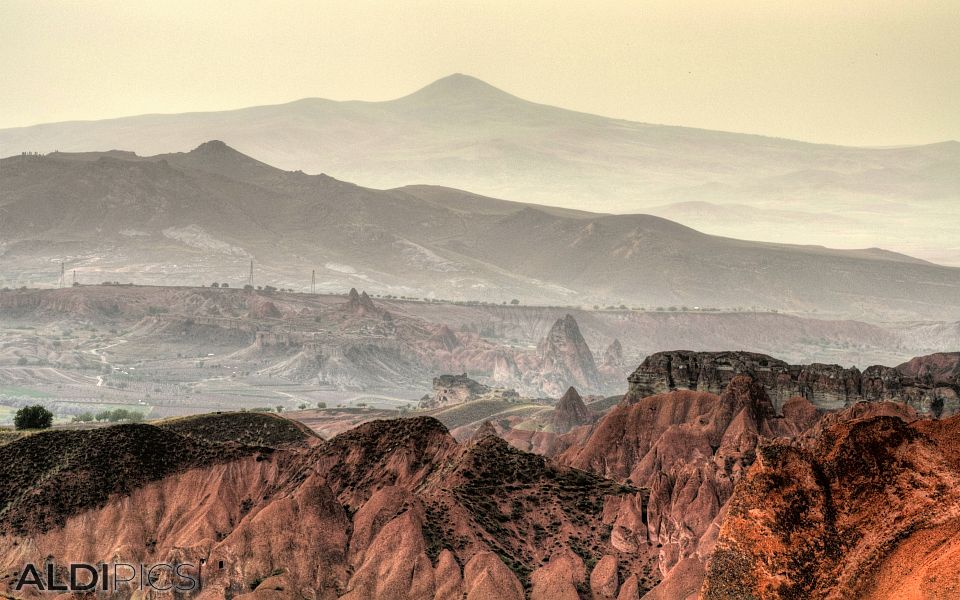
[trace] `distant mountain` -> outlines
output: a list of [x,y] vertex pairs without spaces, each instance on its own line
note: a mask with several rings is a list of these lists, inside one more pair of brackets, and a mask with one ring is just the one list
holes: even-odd
[[955,224],[960,217],[960,143],[950,142],[914,147],[871,149],[822,145],[758,136],[632,122],[590,115],[524,101],[467,75],[448,76],[406,97],[386,102],[337,102],[314,98],[278,105],[219,112],[140,116],[89,122],[69,122],[0,130],[0,155],[30,151],[101,151],[124,148],[145,155],[175,152],[215,138],[280,168],[333,175],[371,187],[388,188],[420,183],[437,184],[515,200],[604,212],[651,212],[715,234],[738,238],[851,248],[881,246],[940,263],[960,266]]
[[820,247],[748,242],[706,235],[662,218],[646,215],[605,215],[507,202],[447,188],[420,186],[384,191],[369,189],[325,176],[282,171],[249,157],[217,140],[190,151],[144,158],[122,152],[13,156],[0,162],[0,285],[57,282],[60,260],[86,284],[104,280],[184,284],[227,282],[235,286],[247,282],[250,260],[255,262],[254,283],[305,290],[315,268],[319,290],[340,291],[354,286],[380,293],[500,302],[512,299],[536,303],[711,307],[756,307],[885,318],[960,319],[960,269],[943,267],[883,250],[838,251]]

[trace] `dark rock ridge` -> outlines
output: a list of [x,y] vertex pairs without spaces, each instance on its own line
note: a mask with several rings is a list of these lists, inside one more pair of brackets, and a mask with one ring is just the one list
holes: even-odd
[[861,401],[896,401],[906,403],[920,413],[939,417],[960,412],[960,381],[957,376],[958,368],[949,366],[960,363],[960,355],[942,354],[916,358],[896,368],[877,365],[862,370],[827,364],[793,365],[766,355],[739,351],[709,352],[669,351],[652,354],[629,376],[630,389],[627,397],[628,401],[676,389],[685,389],[720,393],[737,374],[748,374],[765,387],[778,411],[793,396],[804,396],[820,409],[837,409],[847,407]]

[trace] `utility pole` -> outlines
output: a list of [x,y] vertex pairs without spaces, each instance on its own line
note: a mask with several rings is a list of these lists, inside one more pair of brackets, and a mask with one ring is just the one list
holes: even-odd
[[73,278],[72,285],[75,286],[78,284],[77,279],[76,271],[75,268],[72,272],[72,280]]
[[311,289],[311,294],[316,294],[316,277],[315,268],[312,272]]
[[251,258],[250,265],[248,281],[248,285],[252,287],[253,283],[253,276],[254,262]]
[[65,270],[64,263],[61,259],[60,263],[60,267],[61,267],[60,271],[59,288],[63,288],[65,284]]

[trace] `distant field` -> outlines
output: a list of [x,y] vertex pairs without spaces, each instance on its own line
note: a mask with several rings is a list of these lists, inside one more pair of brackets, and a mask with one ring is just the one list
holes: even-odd
[[432,413],[431,416],[442,422],[448,429],[453,429],[502,414],[524,414],[544,409],[543,405],[520,405],[510,402],[498,400],[481,400],[455,406]]
[[45,398],[53,398],[51,394],[44,392],[18,386],[0,386],[0,396],[18,397]]

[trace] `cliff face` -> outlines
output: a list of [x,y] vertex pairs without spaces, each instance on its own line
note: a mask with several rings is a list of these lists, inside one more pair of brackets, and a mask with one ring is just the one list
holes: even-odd
[[[950,415],[960,411],[960,383],[950,378],[952,361],[921,357],[896,368],[873,366],[864,370],[824,364],[792,365],[765,355],[745,352],[707,352],[671,351],[657,353],[647,357],[628,379],[630,386],[629,397],[638,398],[675,389],[687,389],[719,393],[737,374],[748,374],[765,387],[778,411],[790,397],[799,395],[808,399],[818,407],[828,409],[844,408],[862,400],[876,401],[891,400],[907,403],[921,413],[935,416]],[[934,364],[947,366],[939,369],[921,366]],[[941,375],[925,375],[935,371]]]
[[795,443],[778,442],[759,448],[757,460],[735,490],[702,591],[705,599],[867,598],[871,599],[952,598],[960,587],[960,545],[956,542],[960,527],[960,453],[960,418],[906,421],[894,414],[875,416],[878,405],[860,405],[839,416],[815,436]]

